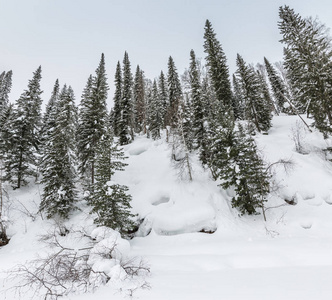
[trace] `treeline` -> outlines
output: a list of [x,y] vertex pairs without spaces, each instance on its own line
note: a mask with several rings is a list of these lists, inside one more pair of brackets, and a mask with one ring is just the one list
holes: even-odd
[[324,25],[311,18],[303,18],[285,5],[279,9],[280,20],[278,24],[284,46],[284,64],[271,64],[266,57],[263,64],[255,66],[248,64],[239,53],[236,60],[237,69],[231,78],[224,51],[209,21],[205,22],[204,44],[205,64],[196,58],[194,50],[190,51],[190,66],[181,77],[178,73],[173,57],[169,57],[167,74],[163,72],[154,80],[147,79],[138,65],[133,76],[128,53],[125,53],[122,63],[118,62],[115,75],[114,105],[110,113],[105,105],[109,90],[103,53],[95,74],[89,76],[77,108],[72,87],[65,85],[61,88],[57,80],[44,114],[41,113],[41,66],[36,70],[26,89],[14,105],[9,104],[8,97],[11,87],[11,71],[2,73],[0,77],[0,132],[1,136],[0,157],[2,164],[2,181],[7,181],[16,189],[28,183],[28,178],[41,173],[44,186],[40,208],[50,218],[55,217],[68,218],[70,212],[77,208],[78,194],[78,184],[83,187],[85,198],[96,216],[95,222],[114,228],[125,234],[131,232],[135,225],[130,210],[131,196],[127,193],[128,188],[113,181],[115,171],[125,170],[124,154],[120,147],[132,142],[137,134],[144,134],[153,139],[159,139],[163,130],[167,133],[167,140],[173,147],[172,157],[183,178],[193,179],[190,157],[193,153],[197,153],[203,166],[210,170],[214,180],[220,179],[222,188],[235,187],[235,194],[231,203],[243,214],[255,214],[263,206],[269,191],[270,177],[258,152],[253,137],[256,133],[267,133],[272,125],[272,114],[306,114],[314,119],[314,125],[327,138],[332,132],[332,83],[331,42]]

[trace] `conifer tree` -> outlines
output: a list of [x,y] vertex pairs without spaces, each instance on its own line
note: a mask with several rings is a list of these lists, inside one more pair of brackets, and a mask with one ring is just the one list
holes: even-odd
[[114,102],[114,107],[112,113],[112,117],[111,119],[115,137],[120,135],[121,122],[122,116],[121,108],[122,94],[122,74],[120,62],[118,61],[116,69],[114,84],[115,82],[115,92],[113,100]]
[[261,96],[265,104],[270,111],[270,112],[275,111],[278,115],[278,113],[271,95],[270,92],[269,88],[266,81],[266,78],[263,73],[262,68],[264,68],[263,66],[258,64],[258,65],[261,68],[256,71],[258,80],[260,84],[260,86]]
[[39,148],[39,135],[41,123],[41,106],[42,100],[40,96],[42,92],[40,87],[41,73],[41,66],[33,74],[33,78],[29,80],[28,87],[16,102],[16,105],[14,113],[14,120],[12,123],[11,134],[10,138],[11,148],[5,161],[6,179],[10,181],[13,184],[14,188],[19,188],[28,183],[27,176],[36,175],[37,157],[36,155]]
[[12,71],[7,71],[9,72],[5,72],[1,73],[0,78],[0,111],[9,104],[9,94],[11,90],[12,84]]
[[162,107],[158,92],[158,89],[157,85],[156,80],[154,80],[151,93],[151,98],[149,104],[149,129],[152,139],[157,140],[155,139],[160,139],[160,131],[163,125],[162,113],[163,113]]
[[238,120],[242,120],[245,118],[244,113],[245,108],[244,97],[238,80],[235,75],[234,73],[233,75],[233,102],[234,118]]
[[119,134],[120,140],[120,144],[123,145],[127,144],[134,139],[133,120],[133,111],[132,94],[133,80],[131,71],[131,67],[129,59],[127,52],[125,52],[123,62],[123,80],[122,89],[121,112],[121,116],[122,116],[120,124],[121,128]]
[[166,126],[166,115],[169,108],[169,101],[168,90],[167,81],[163,72],[161,71],[158,82],[158,89],[160,102],[162,110],[162,112],[163,128],[167,127]]
[[189,72],[190,76],[191,96],[192,101],[193,119],[192,123],[194,134],[195,144],[195,148],[200,148],[204,139],[205,131],[204,124],[205,118],[203,105],[201,97],[201,87],[199,73],[196,61],[195,51],[191,50],[190,55],[191,60],[190,61],[190,65]]
[[245,103],[245,119],[251,122],[256,128],[259,132],[264,131],[268,131],[271,126],[271,122],[270,103],[266,103],[263,98],[261,92],[261,85],[259,79],[255,71],[252,66],[247,66],[242,57],[238,53],[236,62],[237,64],[237,69],[236,73],[241,87]]
[[105,66],[104,54],[102,54],[100,62],[94,77],[90,76],[83,93],[80,105],[79,120],[77,133],[78,147],[79,169],[81,175],[90,176],[88,182],[93,185],[95,172],[95,148],[101,137],[105,132],[105,127],[108,120],[106,103],[108,87]]
[[44,191],[42,195],[42,200],[40,206],[40,210],[46,211],[48,219],[57,216],[64,219],[68,218],[69,214],[75,207],[75,203],[77,200],[77,192],[75,188],[76,174],[75,168],[77,161],[75,154],[76,153],[75,136],[77,121],[77,112],[75,104],[74,94],[72,88],[65,85],[62,90],[59,96],[58,105],[54,105],[49,113],[56,116],[52,127],[48,130],[41,163],[41,168],[43,176],[42,183],[44,183]]
[[285,113],[289,111],[285,108],[286,98],[290,98],[289,93],[288,95],[287,89],[285,85],[280,77],[277,73],[275,69],[265,57],[264,56],[264,60],[265,66],[268,76],[272,91],[277,104],[278,110],[280,112],[281,112]]
[[178,73],[173,59],[170,55],[168,62],[168,70],[167,79],[168,87],[169,103],[169,107],[166,118],[166,125],[168,125],[172,127],[172,128],[176,127],[179,107],[182,97],[182,90]]
[[131,207],[130,203],[131,199],[131,195],[127,194],[128,186],[120,185],[112,181],[115,171],[123,171],[126,164],[122,161],[125,159],[124,152],[114,143],[113,134],[109,127],[106,132],[98,144],[97,150],[96,169],[96,181],[93,194],[91,198],[91,204],[92,208],[91,213],[96,213],[95,223],[101,225],[106,226],[118,231],[122,234],[127,234],[133,229],[134,225],[133,219],[134,215],[130,213]]
[[238,131],[230,130],[228,134],[228,142],[229,148],[226,153],[224,152],[223,154],[225,158],[223,166],[220,169],[221,171],[219,175],[222,182],[221,186],[226,189],[234,187],[235,196],[232,199],[232,206],[239,209],[241,214],[256,214],[258,209],[262,208],[265,219],[264,208],[264,204],[267,200],[267,195],[269,192],[269,177],[266,171],[262,160],[257,153],[257,147],[254,141],[250,135],[246,135],[244,130],[240,124]]
[[226,107],[229,109],[232,103],[232,97],[231,86],[229,78],[229,72],[227,64],[226,57],[220,43],[217,39],[211,23],[209,20],[206,20],[205,26],[204,41],[204,52],[207,54],[206,59],[208,68],[208,72],[211,78],[211,81],[214,88],[217,99]]
[[146,127],[147,123],[146,118],[145,87],[144,76],[143,71],[139,68],[141,67],[137,66],[135,75],[134,84],[134,106],[135,126],[135,130],[137,133],[141,132],[146,133]]
[[287,6],[279,7],[279,14],[280,20],[278,24],[281,33],[283,37],[281,41],[285,46],[284,51],[284,55],[285,67],[288,72],[289,80],[296,99],[301,102],[303,107],[313,115],[315,122],[315,126],[323,133],[325,138],[332,133],[332,104],[331,100],[332,94],[332,87],[331,83],[332,79],[332,52],[330,39],[326,32],[326,27],[316,20],[310,19],[304,19]]

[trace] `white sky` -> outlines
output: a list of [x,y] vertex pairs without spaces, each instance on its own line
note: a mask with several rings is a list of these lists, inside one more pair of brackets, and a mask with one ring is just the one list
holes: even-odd
[[172,55],[180,74],[189,66],[189,50],[194,49],[197,56],[203,58],[203,37],[205,20],[209,18],[226,54],[231,73],[235,71],[235,56],[239,52],[248,63],[262,62],[265,55],[271,62],[282,60],[282,46],[279,42],[280,37],[277,25],[278,19],[278,6],[287,4],[302,16],[316,16],[329,27],[332,27],[332,0],[291,0],[287,1],[271,0],[100,0],[0,0],[0,72],[13,69],[13,86],[10,98],[13,103],[23,91],[36,68],[41,64],[43,72],[42,87],[44,91],[43,98],[47,103],[56,78],[59,78],[61,85],[65,83],[73,87],[78,102],[89,74],[93,73],[98,65],[101,53],[105,53],[107,72],[111,89],[109,93],[109,105],[114,94],[113,83],[116,63],[119,59],[122,63],[124,51],[128,51],[133,74],[138,63],[144,71],[147,77],[152,79],[160,74],[161,69],[167,72],[167,62],[169,55]]

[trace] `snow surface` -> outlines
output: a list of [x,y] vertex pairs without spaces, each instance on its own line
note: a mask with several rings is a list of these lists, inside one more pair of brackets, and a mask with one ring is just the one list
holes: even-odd
[[[277,164],[271,167],[275,180],[276,191],[271,194],[266,207],[267,223],[261,215],[240,217],[235,209],[231,209],[230,200],[233,191],[223,191],[211,178],[208,171],[202,169],[197,159],[193,157],[193,182],[180,181],[171,161],[171,150],[165,139],[154,141],[139,135],[133,143],[125,147],[128,165],[125,172],[119,172],[113,177],[115,182],[128,185],[132,198],[133,212],[138,214],[143,221],[137,236],[128,242],[123,240],[113,231],[95,227],[87,211],[75,212],[66,227],[84,226],[101,245],[120,240],[116,257],[129,256],[142,256],[151,266],[151,275],[148,279],[152,289],[125,288],[113,281],[90,294],[71,295],[64,299],[78,300],[97,299],[125,299],[133,291],[134,299],[155,300],[199,300],[203,299],[212,300],[222,299],[231,300],[284,299],[319,300],[332,299],[332,162],[327,161],[326,155],[322,149],[332,145],[332,139],[324,140],[321,133],[304,131],[305,154],[296,153],[292,133],[298,119],[294,116],[281,116],[273,118],[273,126],[268,135],[256,135],[255,139],[265,160],[270,164],[282,159],[291,159],[294,165],[288,170]],[[30,187],[10,192],[14,212],[6,214],[11,222],[8,229],[12,239],[7,246],[0,248],[0,271],[4,271],[16,265],[49,251],[37,238],[52,228],[55,222],[42,220],[39,215],[34,221],[27,212],[37,212],[42,186],[31,183]],[[112,273],[112,277],[121,279],[121,268],[105,263],[97,266]],[[6,273],[0,273],[0,289],[4,290],[12,284],[4,281]],[[6,298],[0,294],[0,299],[19,299],[14,294],[7,293]],[[76,247],[80,247],[80,241],[71,241]],[[293,200],[296,205],[289,205],[285,201]],[[214,234],[199,232],[203,230]],[[27,294],[22,299],[29,299]]]

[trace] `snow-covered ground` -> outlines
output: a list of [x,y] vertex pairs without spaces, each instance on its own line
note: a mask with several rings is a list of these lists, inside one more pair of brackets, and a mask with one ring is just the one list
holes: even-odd
[[[256,140],[264,158],[270,165],[281,159],[292,161],[292,166],[287,171],[279,163],[270,168],[275,176],[275,192],[271,194],[266,207],[267,223],[261,215],[240,217],[229,202],[231,191],[222,191],[210,177],[209,172],[202,169],[196,158],[192,158],[194,171],[193,182],[180,181],[171,162],[171,150],[165,139],[154,141],[138,136],[135,142],[125,147],[128,165],[125,172],[118,172],[113,180],[129,186],[133,199],[132,203],[133,209],[144,221],[136,237],[130,241],[131,255],[144,257],[151,267],[151,275],[148,280],[152,288],[133,292],[134,298],[147,300],[224,299],[228,300],[275,299],[311,299],[332,299],[332,164],[322,149],[332,145],[332,139],[324,140],[318,132],[309,132],[303,129],[296,116],[282,116],[273,118],[273,126],[268,135],[257,135]],[[47,250],[45,246],[38,241],[38,237],[52,227],[52,221],[41,220],[39,216],[33,221],[25,211],[35,212],[38,208],[41,186],[31,184],[30,187],[9,193],[16,209],[11,219],[15,222],[9,226],[9,232],[12,236],[11,242],[0,250],[0,271],[6,270],[18,263],[31,259]],[[67,299],[77,300],[98,299],[122,299],[128,295],[128,291],[113,287],[109,284],[89,294],[71,295]],[[80,224],[92,228],[91,219],[88,214],[76,212],[68,223],[68,227]],[[293,131],[299,126],[304,154],[296,153],[293,138]],[[2,283],[6,273],[0,273],[0,288],[4,290],[12,283]],[[17,300],[18,296],[7,292],[7,298],[0,293],[0,299]],[[286,204],[285,200],[294,201],[296,205]],[[215,231],[212,235],[199,231]],[[28,299],[26,294],[21,299]]]

